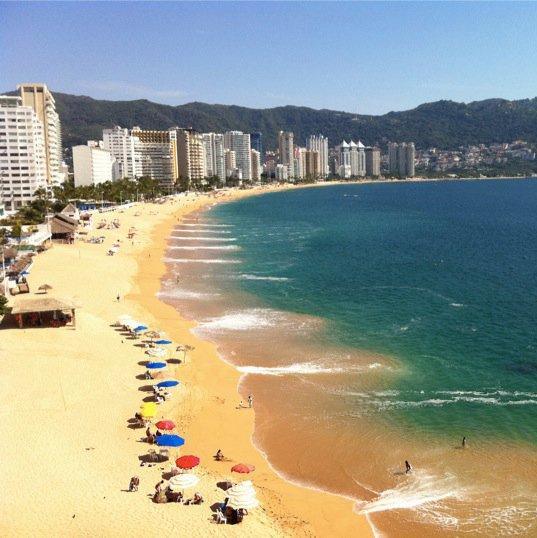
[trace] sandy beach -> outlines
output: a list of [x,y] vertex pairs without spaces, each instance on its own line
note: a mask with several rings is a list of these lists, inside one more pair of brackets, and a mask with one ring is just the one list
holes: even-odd
[[[0,333],[0,393],[3,433],[0,478],[5,490],[0,503],[0,531],[3,536],[111,536],[120,533],[148,536],[203,536],[223,534],[257,536],[371,536],[367,520],[354,514],[352,500],[291,484],[278,476],[251,442],[254,426],[254,410],[237,408],[239,372],[219,359],[214,345],[191,335],[193,324],[156,297],[166,268],[162,260],[171,228],[185,215],[215,202],[214,196],[189,194],[163,204],[141,204],[103,217],[121,219],[120,230],[98,230],[106,238],[103,244],[92,244],[77,240],[74,245],[56,245],[37,257],[28,278],[32,292],[45,282],[53,287],[49,295],[73,299],[79,306],[76,330],[70,327],[35,329],[3,328]],[[148,382],[140,378],[144,371],[145,351],[113,327],[116,318],[126,313],[163,332],[176,344],[194,345],[185,364],[169,364],[166,373],[182,381],[172,398],[159,407],[157,418],[173,419],[178,425],[178,433],[187,440],[179,453],[199,455],[202,464],[194,471],[202,480],[186,497],[199,490],[206,500],[202,506],[160,505],[150,502],[155,485],[170,468],[169,462],[151,468],[139,466],[139,456],[147,453],[149,445],[141,441],[145,431],[129,428],[129,421],[141,405]],[[223,500],[226,494],[215,485],[222,480],[241,480],[231,476],[230,466],[241,461],[257,466],[250,476],[262,505],[251,512],[240,526],[215,526],[210,506]],[[126,491],[132,475],[140,476],[140,490],[134,494]],[[255,194],[256,190],[226,192],[219,200]],[[119,254],[108,257],[105,252],[119,238],[122,245]],[[217,463],[211,456],[220,448],[230,461]],[[131,225],[139,231],[132,242],[125,237]]]

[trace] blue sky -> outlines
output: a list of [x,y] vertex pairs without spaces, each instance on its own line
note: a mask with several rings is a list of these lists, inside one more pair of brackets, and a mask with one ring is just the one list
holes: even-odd
[[524,2],[464,3],[447,2],[417,3],[404,2],[354,3],[318,2],[162,3],[18,3],[0,2],[0,90],[14,89],[18,82],[44,81],[54,90],[112,100],[147,98],[160,103],[176,104],[198,101],[264,108],[289,104],[375,114],[411,108],[423,102],[445,99],[467,102],[492,97],[515,99],[537,96],[537,3]]

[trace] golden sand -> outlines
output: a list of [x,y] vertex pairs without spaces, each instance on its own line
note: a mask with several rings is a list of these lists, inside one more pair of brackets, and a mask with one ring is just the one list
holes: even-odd
[[[51,296],[73,298],[81,307],[77,313],[77,329],[4,329],[0,331],[0,408],[2,429],[0,476],[0,535],[5,536],[114,536],[120,534],[139,536],[206,536],[215,535],[258,536],[371,536],[367,520],[352,513],[352,500],[293,485],[279,477],[251,442],[254,425],[253,410],[237,410],[239,373],[219,358],[214,345],[194,337],[190,331],[193,325],[156,297],[166,267],[162,261],[170,229],[183,216],[216,200],[208,195],[188,195],[162,205],[144,204],[102,216],[121,219],[120,230],[94,230],[90,234],[106,236],[103,245],[78,241],[73,245],[57,245],[37,257],[28,280],[33,293],[43,282],[52,285]],[[165,332],[176,343],[194,345],[185,364],[168,366],[168,375],[182,380],[172,399],[159,406],[158,418],[173,419],[178,425],[178,433],[187,439],[180,454],[197,454],[202,464],[194,471],[201,479],[199,485],[186,492],[186,497],[199,490],[206,500],[202,506],[151,503],[150,494],[170,464],[139,468],[139,458],[150,446],[140,441],[145,431],[129,428],[129,421],[149,393],[139,390],[149,383],[136,377],[143,373],[144,351],[112,326],[121,314],[127,314]],[[211,504],[224,500],[225,493],[215,485],[220,480],[235,480],[229,469],[236,462],[254,463],[256,470],[251,476],[262,506],[251,512],[240,526],[218,526],[212,522]],[[140,476],[139,492],[127,493],[130,476]],[[106,256],[107,249],[119,238],[123,244],[118,255]],[[219,447],[231,462],[215,462],[212,456]],[[227,192],[221,199],[253,194],[255,190]],[[132,242],[125,237],[131,225],[139,231]]]

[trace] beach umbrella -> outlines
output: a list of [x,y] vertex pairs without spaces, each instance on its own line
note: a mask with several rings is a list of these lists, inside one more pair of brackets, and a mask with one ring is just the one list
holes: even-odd
[[179,457],[176,461],[176,467],[183,469],[191,469],[197,466],[200,462],[200,458],[196,456],[192,455],[187,455]]
[[160,337],[160,333],[156,331],[151,330],[144,333],[144,336],[148,338],[152,341],[155,339]]
[[188,488],[195,486],[199,482],[199,478],[195,475],[189,473],[185,473],[176,475],[170,478],[169,482],[169,486],[172,491],[183,491]]
[[172,343],[172,341],[164,339],[158,339],[160,340],[156,340],[154,343],[158,345],[168,345]]
[[146,402],[142,404],[140,408],[142,417],[147,418],[152,418],[156,415],[157,411],[157,404],[154,402]]
[[179,447],[184,445],[185,441],[183,438],[177,435],[168,434],[164,434],[156,437],[156,444],[161,447]]
[[179,381],[175,380],[166,380],[156,384],[156,386],[158,389],[169,388],[179,385]]
[[164,349],[162,348],[155,348],[153,349],[149,349],[145,352],[150,356],[161,357],[165,355],[166,353]]
[[234,472],[243,474],[247,474],[255,470],[255,466],[248,464],[239,463],[231,468],[231,471]]
[[238,484],[236,484],[226,491],[226,495],[228,496],[228,506],[234,509],[251,509],[256,507],[260,504],[256,497],[256,493],[251,481],[249,479]]
[[148,327],[144,325],[138,325],[132,330],[135,332],[139,332],[144,331],[148,329]]
[[175,428],[175,424],[173,421],[169,420],[162,420],[156,423],[156,427],[160,430],[172,430]]
[[48,284],[44,284],[40,286],[39,286],[38,290],[40,291],[44,291],[46,294],[48,291],[48,290],[52,289],[52,286]]
[[150,369],[162,369],[166,367],[168,365],[164,362],[156,362],[152,361],[152,362],[147,363],[147,368]]

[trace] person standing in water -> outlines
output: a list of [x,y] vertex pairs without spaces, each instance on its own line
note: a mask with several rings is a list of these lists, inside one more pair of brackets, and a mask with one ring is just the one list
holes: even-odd
[[413,470],[411,465],[408,460],[405,460],[405,473],[408,474],[412,472]]
[[467,447],[467,443],[466,436],[463,436],[462,441],[462,448],[466,448]]
[[252,408],[253,406],[253,395],[249,395],[248,398],[248,404],[249,408]]

